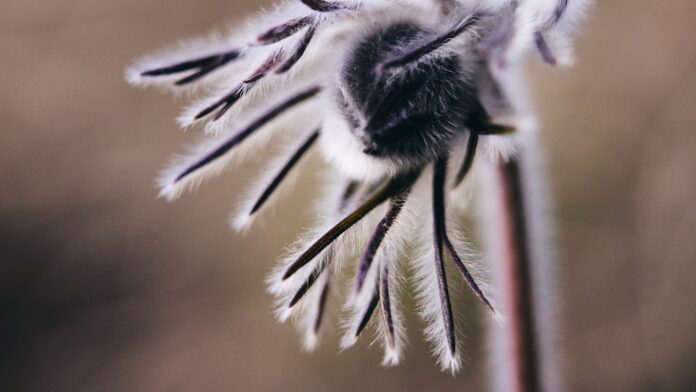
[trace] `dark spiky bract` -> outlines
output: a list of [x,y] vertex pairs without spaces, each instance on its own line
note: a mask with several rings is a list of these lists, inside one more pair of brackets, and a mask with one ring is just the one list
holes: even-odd
[[189,175],[214,161],[222,156],[242,142],[261,127],[281,114],[296,105],[314,96],[320,91],[320,87],[312,87],[293,96],[274,107],[215,149],[188,167],[180,174],[176,177],[175,182],[180,181]]
[[234,49],[230,51],[185,61],[171,65],[142,72],[140,76],[149,77],[155,77],[175,75],[186,72],[193,71],[191,74],[175,82],[176,85],[181,86],[195,82],[227,64],[241,56],[241,50]]
[[392,179],[381,189],[369,198],[361,205],[346,217],[339,222],[314,243],[304,252],[300,256],[294,263],[289,266],[282,278],[285,280],[289,278],[318,255],[346,231],[363,219],[370,212],[387,200],[404,192],[411,187],[414,182],[418,178],[419,172],[410,172],[405,175]]
[[302,144],[295,152],[288,161],[274,177],[270,184],[266,187],[261,195],[254,204],[250,213],[253,214],[257,212],[263,205],[300,160],[309,150],[319,137],[320,131],[316,129]]

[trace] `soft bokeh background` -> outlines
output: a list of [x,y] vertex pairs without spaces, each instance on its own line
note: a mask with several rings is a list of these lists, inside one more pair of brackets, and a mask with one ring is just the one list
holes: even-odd
[[[404,365],[390,370],[377,367],[381,350],[365,346],[337,355],[336,337],[332,333],[316,355],[301,353],[293,328],[273,322],[270,298],[261,282],[301,222],[304,194],[295,193],[282,212],[283,219],[241,238],[228,230],[227,215],[246,173],[230,173],[173,205],[156,199],[153,178],[167,158],[192,136],[178,132],[173,119],[181,105],[152,91],[134,91],[122,81],[122,71],[132,58],[178,39],[201,34],[230,20],[239,20],[261,4],[252,1],[136,0],[102,1],[72,0],[0,0],[0,390],[5,391],[355,391],[484,390],[485,359],[480,328],[474,309],[468,315],[467,365],[456,379],[436,370],[415,326],[410,329],[411,345]],[[696,169],[696,5],[693,1],[599,0],[578,43],[578,66],[569,70],[533,69],[538,107],[545,126],[555,200],[561,274],[562,342],[568,391],[693,391],[696,383]]]

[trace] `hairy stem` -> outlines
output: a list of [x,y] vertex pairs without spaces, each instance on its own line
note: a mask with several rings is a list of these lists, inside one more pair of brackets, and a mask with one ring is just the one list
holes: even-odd
[[540,390],[539,361],[537,343],[534,300],[532,291],[533,279],[530,262],[528,227],[526,220],[525,196],[521,182],[520,164],[514,160],[499,165],[496,169],[500,183],[500,196],[501,222],[502,229],[500,233],[503,252],[500,262],[498,279],[503,283],[504,291],[501,296],[507,310],[507,322],[504,327],[508,336],[508,347],[504,348],[511,372],[512,391],[528,392]]
[[487,233],[486,238],[487,253],[493,265],[493,282],[497,296],[496,305],[503,315],[505,322],[493,323],[489,332],[494,354],[491,361],[491,378],[498,390],[516,392],[558,391],[558,378],[555,356],[551,292],[547,286],[553,270],[549,256],[544,209],[543,174],[539,164],[541,151],[536,147],[536,134],[526,134],[521,137],[517,159],[489,164],[486,183],[482,192]]

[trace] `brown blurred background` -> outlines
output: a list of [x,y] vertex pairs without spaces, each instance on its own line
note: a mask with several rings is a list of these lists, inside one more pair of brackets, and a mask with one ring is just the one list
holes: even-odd
[[[379,368],[380,350],[365,345],[339,355],[333,333],[313,356],[301,352],[293,328],[275,323],[262,279],[302,222],[298,208],[287,208],[282,219],[243,238],[228,230],[227,215],[245,175],[230,173],[173,205],[155,199],[153,180],[165,160],[193,137],[178,131],[173,119],[181,105],[152,91],[134,91],[122,81],[123,70],[132,58],[182,38],[199,35],[262,6],[254,1],[139,0],[101,1],[73,0],[0,1],[0,391],[363,391],[484,390],[484,344],[475,310],[467,314],[467,364],[456,379],[437,371],[415,325],[409,329],[411,343],[404,366],[391,369]],[[601,0],[595,8],[578,43],[578,66],[569,70],[533,69],[538,107],[545,126],[555,200],[561,276],[562,330],[566,382],[568,391],[696,391],[696,213],[696,131],[696,2],[688,1]],[[301,206],[306,195],[294,194],[287,206]]]

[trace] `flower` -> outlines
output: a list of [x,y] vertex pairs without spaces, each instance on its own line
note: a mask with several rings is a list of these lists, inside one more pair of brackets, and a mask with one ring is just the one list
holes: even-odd
[[[305,348],[315,348],[330,296],[335,295],[339,273],[353,263],[355,276],[348,289],[342,348],[351,347],[372,322],[385,350],[383,365],[395,365],[402,359],[406,333],[399,295],[406,276],[414,279],[420,317],[426,321],[425,333],[442,368],[456,372],[460,366],[460,344],[448,282],[449,265],[493,315],[497,315],[485,286],[479,265],[452,210],[468,210],[467,191],[480,163],[513,158],[516,139],[533,117],[523,102],[515,99],[515,83],[526,54],[537,52],[550,65],[567,64],[571,59],[568,42],[587,1],[547,0],[336,1],[306,0],[284,2],[273,12],[260,14],[245,31],[184,44],[181,48],[139,60],[127,72],[127,80],[137,86],[154,86],[202,94],[178,119],[183,127],[203,125],[208,136],[187,154],[176,159],[158,180],[162,196],[171,200],[272,142],[288,145],[253,188],[234,220],[234,226],[242,231],[275,203],[307,166],[310,157],[321,160],[327,170],[325,194],[316,209],[319,224],[300,238],[267,280],[271,291],[277,298],[277,315],[280,320],[294,319],[303,332]],[[457,172],[447,169],[452,163],[460,163]]]

